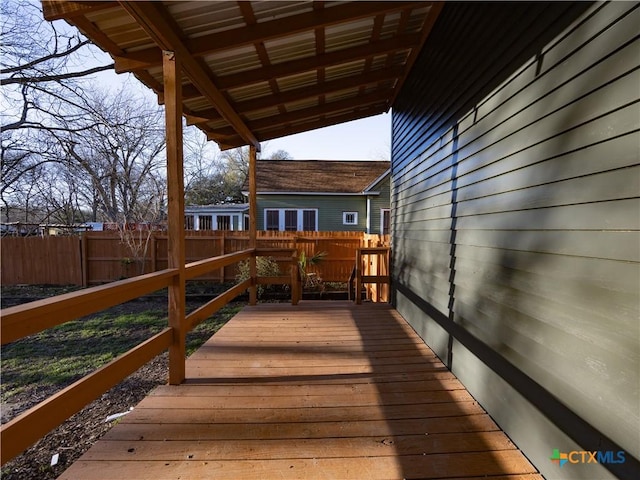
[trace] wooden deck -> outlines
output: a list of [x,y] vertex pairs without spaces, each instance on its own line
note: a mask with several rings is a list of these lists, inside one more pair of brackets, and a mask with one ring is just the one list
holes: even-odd
[[66,479],[258,479],[262,480],[295,478],[370,479],[464,478],[541,479],[536,470],[393,308],[383,304],[354,305],[346,302],[303,302],[296,306],[285,304],[264,304],[243,309],[187,361],[187,382],[183,385],[158,387],[59,478]]

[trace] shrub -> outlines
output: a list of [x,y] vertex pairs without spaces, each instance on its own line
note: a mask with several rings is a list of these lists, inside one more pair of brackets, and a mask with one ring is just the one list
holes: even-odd
[[[276,261],[271,257],[257,257],[256,261],[257,275],[261,277],[280,276],[280,270]],[[238,283],[246,280],[250,278],[250,260],[246,260],[238,263],[238,274],[235,276]],[[257,292],[258,298],[262,298],[265,291],[273,288],[273,285],[257,285]]]

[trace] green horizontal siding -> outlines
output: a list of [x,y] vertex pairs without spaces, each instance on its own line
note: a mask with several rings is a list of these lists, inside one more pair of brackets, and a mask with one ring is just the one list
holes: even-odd
[[[640,420],[639,233],[640,229],[639,91],[640,5],[631,2],[539,4],[535,3],[481,4],[447,3],[393,108],[393,273],[397,308],[543,474],[549,479],[636,478],[640,463]],[[573,464],[562,467],[549,461],[553,450],[626,451],[624,464]],[[430,40],[442,47],[431,57]],[[448,34],[455,27],[466,35]],[[500,17],[509,18],[508,29]]]
[[381,209],[390,209],[390,177],[388,176],[372,190],[380,192],[380,195],[370,196],[371,220],[369,233],[376,234],[381,234]]
[[[293,195],[258,195],[257,201],[258,211],[257,228],[264,231],[264,209],[318,209],[318,231],[366,231],[366,196],[329,196]],[[358,212],[358,225],[343,225],[343,215],[345,211]]]

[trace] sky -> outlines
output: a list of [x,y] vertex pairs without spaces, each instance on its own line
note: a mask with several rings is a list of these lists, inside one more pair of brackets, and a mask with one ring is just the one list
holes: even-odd
[[280,149],[289,152],[295,160],[390,160],[391,132],[391,114],[389,113],[332,126],[265,142],[262,147],[267,155]]

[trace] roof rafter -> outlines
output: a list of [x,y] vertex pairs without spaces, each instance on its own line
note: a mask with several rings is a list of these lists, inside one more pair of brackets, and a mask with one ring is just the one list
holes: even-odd
[[43,11],[43,15],[46,20],[51,21],[66,18],[82,16],[89,13],[113,7],[117,3],[110,1],[68,1],[64,2],[52,0],[43,0],[42,2]]
[[[388,2],[378,1],[374,2],[356,2],[308,12],[279,19],[206,35],[186,41],[185,45],[194,56],[201,56],[231,48],[245,46],[303,32],[309,29],[328,26],[380,14],[405,10],[412,7],[423,7],[425,3],[415,2],[392,1]],[[158,66],[162,64],[161,50],[156,48],[150,48],[115,57],[116,72],[134,71]]]
[[190,124],[194,124],[224,149],[249,144],[259,146],[258,142],[369,116],[388,111],[432,28],[441,9],[441,3],[426,1],[267,2],[256,0],[177,2],[170,0],[157,0],[153,2],[119,1],[97,4],[76,0],[43,0],[55,4],[50,10],[79,28],[93,41],[117,60],[117,71],[130,71],[157,94],[160,104],[164,101],[164,88],[161,62],[163,49],[172,51],[182,60],[182,112]]
[[302,73],[320,68],[328,67],[376,56],[385,53],[410,49],[418,38],[417,35],[412,34],[399,37],[336,51],[313,57],[281,63],[270,67],[251,70],[236,74],[221,76],[217,78],[217,84],[221,90],[245,86],[260,82],[267,81],[271,78],[279,78]]
[[[330,81],[320,85],[315,85],[311,87],[304,87],[284,92],[279,94],[278,101],[283,103],[300,101],[316,97],[322,94],[326,94],[359,87],[363,87],[381,82],[394,80],[403,72],[401,67],[377,70],[358,77],[351,77]],[[273,100],[270,96],[234,103],[237,111],[243,114],[269,107],[273,105]],[[215,109],[207,109],[187,118],[189,124],[197,124],[217,120],[221,118]]]
[[[298,122],[305,119],[330,114],[341,111],[354,109],[364,103],[377,105],[386,106],[386,101],[392,89],[380,90],[367,94],[341,100],[334,101],[311,107],[292,111],[283,115],[271,116],[247,122],[252,129],[261,130],[284,125],[290,122]],[[229,127],[221,129],[214,130],[222,134],[232,135],[233,131]]]
[[149,2],[119,2],[122,6],[138,23],[156,43],[161,49],[174,51],[180,58],[184,71],[191,81],[198,89],[215,107],[234,129],[246,142],[255,146],[260,151],[260,145],[256,137],[236,112],[224,96],[213,83],[207,71],[193,57],[177,33],[178,29],[168,17],[160,4]]
[[444,5],[444,2],[436,2],[430,6],[428,15],[423,24],[420,37],[417,48],[413,48],[405,64],[405,70],[404,75],[400,76],[398,85],[396,87],[389,104],[393,104],[403,85],[405,80],[417,58],[425,43]]
[[[258,136],[260,141],[265,141],[287,135],[294,134],[347,122],[380,114],[386,111],[386,107],[366,107],[357,111],[334,115],[330,117],[302,123],[289,127],[278,125],[274,126]],[[244,145],[243,140],[238,136],[227,136],[213,132],[207,135],[209,140],[213,140],[219,143],[221,149],[225,149],[236,148]]]

